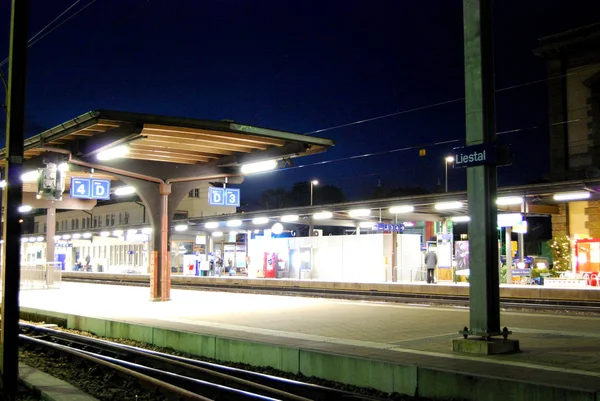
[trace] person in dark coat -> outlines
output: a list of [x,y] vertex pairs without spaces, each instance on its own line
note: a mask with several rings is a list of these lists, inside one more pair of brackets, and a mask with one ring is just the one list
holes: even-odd
[[434,283],[434,272],[437,265],[437,256],[435,251],[431,250],[430,250],[426,253],[425,257],[425,261],[427,272],[427,283]]

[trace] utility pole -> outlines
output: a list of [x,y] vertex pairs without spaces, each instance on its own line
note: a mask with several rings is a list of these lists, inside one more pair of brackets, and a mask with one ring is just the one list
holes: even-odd
[[[469,226],[470,272],[470,326],[459,332],[465,338],[453,340],[453,351],[490,354],[513,352],[518,350],[518,341],[505,340],[510,333],[506,328],[500,331],[499,273],[498,258],[497,209],[496,205],[497,189],[497,178],[496,165],[484,164],[467,168],[467,190],[470,220]],[[494,67],[493,52],[492,0],[463,0],[465,71],[466,137],[466,147],[477,145],[493,147],[496,139]],[[492,340],[493,336],[503,336],[504,340]]]
[[24,147],[24,133],[27,57],[29,0],[13,0],[12,4],[7,105],[6,145],[7,153],[5,172],[6,182],[2,198],[4,223],[3,228],[4,249],[2,255],[2,296],[0,346],[0,381],[4,399],[15,400],[18,387],[18,338],[19,306],[18,299],[20,283],[20,260],[21,232],[20,215],[18,211],[22,201],[22,183],[21,178]]

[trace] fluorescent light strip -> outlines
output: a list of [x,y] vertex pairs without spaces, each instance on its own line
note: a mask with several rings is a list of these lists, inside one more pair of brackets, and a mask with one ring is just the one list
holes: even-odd
[[414,206],[409,205],[406,205],[402,206],[395,206],[390,208],[389,211],[390,213],[395,214],[412,213],[414,210]]
[[452,201],[454,202],[443,202],[435,204],[435,209],[438,210],[447,210],[460,209],[463,205],[462,203],[457,201]]
[[553,195],[554,200],[558,201],[579,200],[588,199],[591,197],[591,193],[587,191],[575,191],[573,192],[557,193]]

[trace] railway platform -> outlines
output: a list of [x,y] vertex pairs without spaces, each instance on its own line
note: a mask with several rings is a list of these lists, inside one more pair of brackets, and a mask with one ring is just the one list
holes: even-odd
[[476,400],[600,400],[600,317],[580,314],[561,314],[503,311],[500,322],[514,332],[511,337],[520,341],[520,353],[493,356],[456,353],[451,350],[451,341],[469,321],[468,309],[461,307],[443,307],[404,304],[208,291],[171,290],[172,301],[164,303],[149,302],[149,288],[85,283],[63,282],[60,289],[20,291],[22,318],[56,323],[108,337],[128,338],[224,361],[242,362],[381,390],[428,398]]

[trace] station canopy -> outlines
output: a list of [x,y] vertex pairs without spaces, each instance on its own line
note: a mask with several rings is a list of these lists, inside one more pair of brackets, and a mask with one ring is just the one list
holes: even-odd
[[[44,167],[49,155],[60,156],[73,167],[66,174],[66,194],[68,190],[71,177],[90,177],[90,168],[96,167],[93,177],[117,180],[118,173],[130,172],[135,177],[150,175],[162,180],[199,180],[212,175],[223,177],[241,175],[239,168],[242,164],[271,159],[284,160],[326,151],[334,143],[327,139],[246,125],[230,121],[212,121],[103,110],[89,112],[25,140],[24,145],[24,161],[23,171]],[[99,161],[98,154],[126,146],[127,152],[117,161]],[[37,183],[24,183],[24,192],[37,192]],[[6,165],[6,148],[0,151],[0,168]]]

